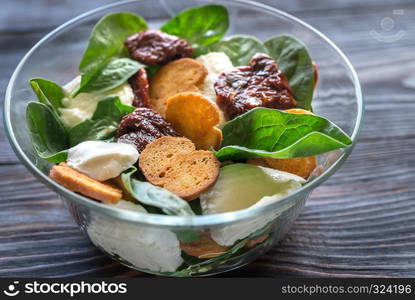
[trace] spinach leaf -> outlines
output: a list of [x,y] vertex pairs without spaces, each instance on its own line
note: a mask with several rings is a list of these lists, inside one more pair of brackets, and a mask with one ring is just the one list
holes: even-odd
[[201,215],[203,214],[202,211],[200,200],[200,198],[198,198],[191,201],[189,204],[191,207],[193,211],[196,215]]
[[246,35],[236,35],[231,37],[217,43],[211,46],[210,51],[219,52],[223,52],[229,57],[232,62],[234,66],[244,66],[248,65],[249,60],[257,53],[267,53],[267,50],[264,46],[261,41],[254,37]]
[[302,42],[291,36],[285,35],[284,35],[271,38],[264,43],[271,57],[275,59],[281,69],[287,77],[291,88],[293,89],[294,97],[297,101],[297,107],[298,107],[308,110],[312,109],[311,104],[313,96],[315,76],[311,58],[306,47]]
[[69,145],[72,147],[84,141],[91,140],[108,140],[114,137],[115,132],[122,117],[134,111],[135,107],[123,104],[121,102],[118,96],[111,95],[98,102],[97,107],[93,115],[90,119],[83,122],[70,129],[69,134]]
[[189,205],[188,202],[182,199],[174,194],[163,188],[155,186],[147,182],[140,181],[132,178],[131,177],[137,170],[134,166],[121,175],[122,182],[126,190],[137,200],[141,203],[159,208],[168,215],[189,216],[193,216],[194,214]]
[[256,108],[226,123],[222,129],[223,137],[222,149],[214,153],[219,160],[226,160],[245,159],[255,157],[287,158],[312,156],[316,155],[340,148],[344,148],[352,144],[351,139],[339,127],[322,117],[310,114],[299,114],[283,112],[275,109],[263,108]]
[[54,82],[41,78],[32,78],[29,82],[33,90],[37,96],[39,101],[44,104],[48,105],[55,111],[58,116],[60,111],[58,109],[63,107],[62,100],[65,96],[64,90],[59,85]]
[[122,103],[119,97],[114,95],[110,95],[99,101],[99,102],[95,111],[91,119],[96,120],[106,118],[110,118],[118,123],[124,115],[131,113],[136,109],[136,107],[128,105]]
[[132,13],[120,12],[106,15],[97,23],[93,29],[90,37],[88,46],[79,65],[79,71],[81,72],[82,76],[81,84],[78,91],[73,92],[72,97],[76,96],[90,81],[97,77],[99,73],[110,61],[110,59],[123,53],[125,39],[129,36],[140,31],[147,29],[147,24],[143,18]]
[[76,93],[77,94],[82,92],[86,93],[99,92],[104,92],[112,89],[124,83],[125,82],[140,69],[145,66],[135,61],[128,58],[114,58],[99,72],[92,78],[87,82],[83,84],[84,77],[82,77],[80,86]]
[[177,236],[180,241],[184,243],[190,243],[198,240],[200,237],[199,233],[196,231],[188,229],[189,230],[174,230],[174,232]]
[[144,69],[146,69],[146,71],[148,78],[150,78],[154,76],[160,68],[160,66],[156,65],[151,65],[153,66],[148,66]]
[[69,134],[70,147],[73,147],[84,141],[110,141],[114,134],[117,129],[117,123],[109,118],[94,120],[90,119],[83,122],[70,129]]
[[39,157],[52,162],[58,163],[66,160],[67,156],[66,150],[68,147],[68,139],[66,131],[57,118],[49,106],[38,102],[31,102],[27,104],[26,113],[26,119],[34,150],[35,150]]
[[186,10],[173,17],[159,29],[169,34],[178,36],[188,41],[194,48],[206,46],[216,43],[225,35],[229,25],[229,16],[226,7],[219,5],[208,5],[191,8]]
[[[199,232],[195,230],[189,229],[186,229],[182,230],[176,230],[174,231],[176,234],[179,240],[184,243],[190,243],[199,240],[200,236]],[[191,209],[194,213],[196,215],[202,215],[202,210],[199,198],[195,199],[188,203]]]

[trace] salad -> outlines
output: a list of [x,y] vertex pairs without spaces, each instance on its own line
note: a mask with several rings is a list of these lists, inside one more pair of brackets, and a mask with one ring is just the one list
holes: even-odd
[[[35,152],[41,158],[51,162],[50,178],[68,189],[116,208],[151,214],[186,216],[213,214],[253,208],[277,201],[292,193],[308,182],[317,171],[317,155],[351,146],[352,142],[348,135],[327,119],[313,113],[312,102],[318,79],[318,70],[305,45],[293,36],[283,35],[271,37],[263,42],[252,36],[238,35],[225,37],[229,24],[228,10],[219,4],[189,8],[173,17],[158,29],[149,29],[145,20],[136,14],[123,12],[106,15],[94,27],[79,66],[79,75],[63,86],[44,78],[31,79],[30,84],[39,101],[27,104],[27,124]],[[180,276],[203,272],[215,265],[270,242],[270,225],[277,216],[273,211],[262,217],[220,229],[201,232],[135,229],[95,219],[87,231],[94,243],[141,269]],[[98,232],[98,228],[112,233],[118,240],[110,240]],[[133,247],[140,244],[141,254]],[[119,242],[132,244],[123,248]]]

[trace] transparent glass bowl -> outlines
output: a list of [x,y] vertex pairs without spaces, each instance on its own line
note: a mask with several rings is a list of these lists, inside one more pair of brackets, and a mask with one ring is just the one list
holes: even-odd
[[[173,276],[206,276],[226,271],[245,265],[266,251],[275,243],[282,239],[300,212],[310,192],[334,173],[348,157],[353,147],[340,151],[336,151],[320,156],[318,166],[310,181],[296,192],[281,200],[262,207],[219,214],[190,217],[183,217],[148,214],[110,207],[72,192],[51,180],[48,175],[51,164],[37,157],[33,150],[26,125],[25,110],[27,102],[36,99],[28,84],[29,78],[42,77],[64,84],[72,79],[77,73],[77,67],[87,43],[92,27],[103,15],[114,12],[127,11],[139,14],[147,20],[151,28],[157,28],[173,15],[186,8],[211,3],[211,1],[187,0],[174,1],[152,0],[120,2],[91,11],[69,21],[50,33],[35,45],[20,62],[12,76],[6,94],[4,109],[5,128],[13,148],[21,162],[42,182],[60,195],[65,202],[74,219],[95,245],[114,259],[130,267],[149,273]],[[328,39],[315,29],[294,17],[276,9],[252,1],[219,1],[230,10],[231,24],[227,35],[248,34],[263,39],[280,34],[291,34],[302,40],[309,48],[312,56],[319,69],[319,81],[313,104],[315,113],[326,117],[336,123],[356,141],[363,119],[363,100],[360,85],[354,69],[341,51]],[[220,257],[208,259],[199,259],[182,254],[177,236],[196,232],[215,235],[228,234],[236,240],[230,251]],[[258,244],[252,242],[256,237]]]

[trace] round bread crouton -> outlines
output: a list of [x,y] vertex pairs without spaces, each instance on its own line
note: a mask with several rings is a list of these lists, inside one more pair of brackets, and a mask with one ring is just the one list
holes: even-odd
[[202,193],[208,190],[215,183],[219,173],[220,164],[212,152],[208,151],[201,150],[195,151],[189,154],[183,154],[177,155],[174,165],[172,165],[166,170],[164,188],[172,192],[182,198],[189,201],[197,198]]
[[166,116],[166,120],[171,123],[174,129],[184,136],[188,138],[196,144],[197,148],[207,150],[212,149],[210,148],[218,149],[221,143],[222,137],[222,131],[216,127],[220,121],[220,112],[217,105],[201,94],[192,92],[184,92],[175,95],[167,99]]
[[151,102],[150,106],[165,118],[166,102],[169,97],[181,92],[202,92],[197,86],[203,82],[207,74],[207,70],[202,63],[194,59],[188,58],[180,58],[182,59],[175,60],[160,68],[151,80],[150,83],[150,90]]
[[155,185],[163,185],[165,181],[165,173],[175,159],[177,155],[195,151],[195,146],[189,139],[181,137],[167,137],[167,136],[158,139],[147,145],[140,155],[139,166],[148,181]]
[[140,155],[139,166],[144,175],[149,182],[155,185],[163,187],[182,198],[189,201],[195,199],[214,184],[219,174],[219,170],[220,164],[212,152],[203,150],[195,151],[195,146],[190,140],[180,137],[162,137],[147,145]]

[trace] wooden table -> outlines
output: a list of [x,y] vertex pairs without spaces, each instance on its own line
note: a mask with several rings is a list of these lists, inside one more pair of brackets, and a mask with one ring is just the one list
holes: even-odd
[[[345,52],[357,70],[363,85],[366,102],[366,123],[359,142],[350,158],[336,175],[314,191],[303,212],[284,241],[250,265],[224,275],[249,277],[318,276],[415,276],[415,44],[415,5],[413,0],[397,0],[381,1],[375,0],[323,1],[289,0],[278,6],[301,18],[326,34]],[[145,275],[122,266],[103,255],[82,235],[55,194],[34,179],[15,157],[1,128],[0,133],[0,276],[113,276],[124,277]],[[48,31],[80,13],[112,1],[107,0],[25,1],[3,0],[0,13],[0,90],[2,100],[10,74],[26,51]],[[403,30],[404,36],[393,42],[383,42],[372,37],[371,30],[377,30],[382,36]],[[267,4],[276,5],[279,1],[268,0]],[[393,25],[388,17],[395,20]]]

